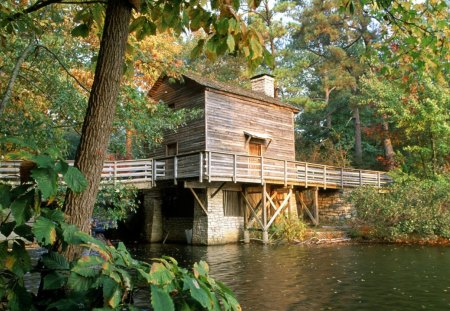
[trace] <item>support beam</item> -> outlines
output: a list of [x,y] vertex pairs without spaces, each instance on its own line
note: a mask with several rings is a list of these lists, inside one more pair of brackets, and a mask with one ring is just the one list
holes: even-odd
[[[254,217],[251,221],[248,222],[248,224],[249,228],[252,224],[253,225],[254,220],[257,220],[261,227],[262,228],[264,228],[264,226],[260,219],[259,218],[258,214],[254,209],[254,208],[250,202],[249,201],[247,197],[241,192],[241,193],[243,197],[245,202],[250,209],[250,210]],[[261,200],[256,207],[257,210],[258,208],[258,207],[261,203],[260,204]]]
[[314,191],[313,202],[315,216],[316,222],[316,227],[319,223],[319,209],[318,194],[319,190],[318,187],[315,187],[313,191]]
[[200,206],[203,210],[206,216],[207,215],[208,215],[207,207],[206,209],[205,206],[203,202],[202,202],[193,188],[189,188],[197,202],[198,202]]
[[276,218],[288,204],[292,194],[292,190],[290,188],[288,194],[286,197],[283,201],[279,208],[276,211],[272,217],[269,221],[267,225],[266,229],[268,229]]
[[299,203],[300,203],[302,211],[306,211],[307,214],[309,218],[310,218],[314,225],[318,226],[318,222],[312,214],[303,199],[303,195],[301,193],[297,192],[297,198]]
[[[263,183],[262,191],[263,207],[263,244],[268,244],[269,240],[268,238],[267,225],[267,216],[266,199],[267,187],[266,183]],[[262,161],[262,156],[261,159]]]
[[263,228],[266,228],[267,222],[267,211],[266,207],[267,203],[266,201],[267,195],[266,197],[267,188],[266,183],[264,183],[262,188],[263,206]]
[[213,191],[215,192],[211,194],[210,198],[214,198],[215,195],[225,186],[226,182],[224,182],[215,190],[217,191]]

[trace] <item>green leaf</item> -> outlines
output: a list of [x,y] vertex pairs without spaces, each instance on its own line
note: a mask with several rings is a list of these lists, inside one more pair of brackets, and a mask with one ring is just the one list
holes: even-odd
[[37,164],[37,167],[42,168],[46,168],[53,169],[54,167],[54,160],[50,157],[46,155],[39,155],[32,157],[32,159],[31,160]]
[[152,306],[155,311],[173,311],[175,310],[173,302],[169,294],[163,290],[159,288],[154,285],[151,285],[151,302]]
[[71,35],[75,37],[79,36],[84,38],[88,36],[90,30],[88,25],[84,24],[81,24],[77,26],[71,31]]
[[200,281],[187,275],[185,275],[183,279],[183,289],[189,289],[189,290],[191,294],[192,298],[199,302],[204,308],[211,309],[212,306],[214,301],[211,297],[211,292],[207,289],[200,285],[201,283]]
[[8,237],[14,229],[16,225],[16,222],[14,221],[10,221],[12,222],[8,222],[1,224],[0,229],[0,233],[4,235],[6,237]]
[[13,290],[9,292],[8,297],[8,309],[12,311],[19,311],[30,310],[31,306],[32,300],[31,294],[26,290],[26,288],[19,285],[16,285]]
[[57,191],[57,176],[56,172],[52,169],[44,168],[34,168],[31,175],[33,177],[37,184],[39,190],[41,191],[43,199],[47,199],[51,197],[56,195]]
[[206,277],[207,276],[209,271],[209,267],[207,263],[205,261],[201,260],[199,263],[195,263],[193,267],[193,271],[196,278],[200,277],[198,276],[202,276]]
[[72,269],[72,272],[80,275],[84,277],[92,277],[97,276],[100,272],[101,264],[105,262],[104,261],[101,257],[97,256],[84,256],[78,260],[76,264]]
[[129,27],[129,32],[133,32],[137,30],[143,26],[146,20],[146,17],[144,16],[139,16],[139,17],[132,21],[132,22]]
[[61,226],[63,230],[63,237],[65,242],[71,244],[77,245],[83,243],[83,239],[78,235],[81,233],[78,227],[74,225],[70,225],[63,223],[62,222]]
[[73,191],[77,193],[81,192],[85,189],[87,185],[87,181],[86,180],[82,174],[77,168],[73,167],[69,167],[67,171],[63,176],[64,176],[64,180],[69,188]]
[[55,168],[58,173],[65,174],[67,171],[69,167],[68,163],[63,160],[59,160],[56,165]]
[[61,210],[57,209],[48,209],[48,208],[42,210],[42,215],[47,218],[53,221],[58,222],[64,222],[65,218],[64,219],[64,214]]
[[42,216],[41,216],[36,219],[36,220],[32,229],[37,241],[44,246],[51,245],[56,241],[56,236],[57,238],[55,224],[50,220]]
[[95,282],[95,278],[84,277],[76,273],[71,273],[68,280],[67,284],[68,288],[69,288],[75,291],[82,292],[89,290],[91,287]]
[[228,47],[228,51],[231,52],[233,52],[235,49],[235,43],[234,36],[230,34],[228,34],[226,42]]
[[0,184],[0,210],[3,209],[9,208],[9,207],[11,203],[11,192],[10,194],[11,187],[10,185],[2,184]]
[[71,268],[70,267],[69,263],[65,257],[57,252],[51,251],[49,253],[42,255],[42,261],[45,266],[49,269],[54,270],[68,270]]
[[151,279],[151,283],[156,285],[163,286],[164,286],[172,282],[172,281],[175,277],[174,273],[167,268],[164,264],[156,262],[152,264],[151,269],[150,275]]
[[16,199],[11,205],[11,211],[15,221],[16,221],[17,225],[21,225],[27,221],[31,218],[31,208],[34,197],[34,191],[31,191]]
[[44,277],[43,282],[43,288],[46,290],[53,290],[62,288],[65,284],[68,278],[59,273],[52,271]]
[[122,292],[121,292],[119,284],[118,284],[112,279],[108,277],[105,277],[102,282],[103,288],[103,295],[104,299],[108,306],[112,308],[117,308],[121,302]]
[[12,251],[8,253],[8,255],[5,260],[5,267],[20,277],[23,277],[23,275],[31,270],[31,259],[24,245],[23,241],[18,241],[16,240],[12,247]]

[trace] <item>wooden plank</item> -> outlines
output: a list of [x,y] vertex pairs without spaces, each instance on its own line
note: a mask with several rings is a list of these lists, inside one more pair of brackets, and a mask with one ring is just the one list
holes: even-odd
[[206,216],[207,214],[208,216],[208,212],[203,203],[200,199],[197,194],[193,188],[189,188],[194,197],[199,204],[200,206],[203,210]]
[[292,189],[289,189],[288,195],[286,197],[283,201],[279,208],[277,209],[272,217],[269,221],[266,227],[266,231],[268,229],[276,218],[288,204],[287,204],[289,201],[292,194]]

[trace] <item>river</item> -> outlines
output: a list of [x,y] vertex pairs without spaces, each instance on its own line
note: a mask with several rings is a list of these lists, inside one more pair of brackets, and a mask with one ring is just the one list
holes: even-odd
[[257,244],[241,245],[237,244],[207,247],[169,244],[151,244],[147,245],[130,246],[130,250],[140,259],[145,260],[167,254],[177,259],[182,266],[189,267],[196,261],[205,260],[210,264],[211,275],[225,283],[234,290],[244,310],[408,310],[450,310],[450,247],[370,244],[342,244],[311,246],[295,246],[291,245],[273,246],[265,246]]

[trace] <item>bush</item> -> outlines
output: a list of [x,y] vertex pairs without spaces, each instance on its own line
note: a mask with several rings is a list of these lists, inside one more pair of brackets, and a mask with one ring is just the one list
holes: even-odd
[[355,207],[357,220],[370,227],[372,237],[390,240],[404,239],[415,237],[428,239],[440,237],[450,239],[450,186],[450,177],[439,176],[433,179],[423,180],[408,176],[396,176],[396,181],[393,185],[381,192],[374,188],[362,187],[353,191],[350,196],[350,200]]
[[[75,192],[83,191],[85,180],[78,170],[71,168],[63,161],[54,162],[50,157],[38,156],[32,159],[36,165],[31,171],[31,179],[18,187],[0,183],[0,213],[5,214],[0,223],[0,233],[10,238],[0,243],[0,308],[15,311],[42,310],[139,310],[133,303],[133,294],[142,287],[150,293],[151,298],[148,304],[154,310],[241,310],[239,304],[231,291],[223,284],[212,279],[208,273],[208,265],[202,261],[194,265],[192,272],[180,267],[173,258],[155,259],[151,264],[133,259],[121,242],[117,248],[106,244],[81,231],[75,226],[66,223],[64,213],[53,203],[57,192],[58,174],[62,175],[67,185]],[[25,241],[36,242],[47,251],[42,254],[36,267],[32,267],[30,256],[25,247]],[[31,272],[40,274],[40,285],[37,294],[29,292],[25,286],[24,277]],[[68,246],[84,247],[84,256],[69,262],[63,255]],[[27,223],[34,218],[32,227]],[[15,233],[17,237],[10,237],[11,233]]]
[[300,219],[296,217],[290,217],[283,214],[279,219],[279,220],[272,228],[272,236],[274,239],[285,240],[291,242],[300,241],[304,239],[305,233],[307,228],[305,223]]
[[117,228],[118,222],[127,218],[130,213],[135,213],[139,206],[139,202],[137,198],[138,192],[137,188],[130,186],[125,186],[121,184],[115,185],[108,185],[101,188],[98,193],[93,213],[93,218],[98,222],[106,225],[105,229],[112,228]]

